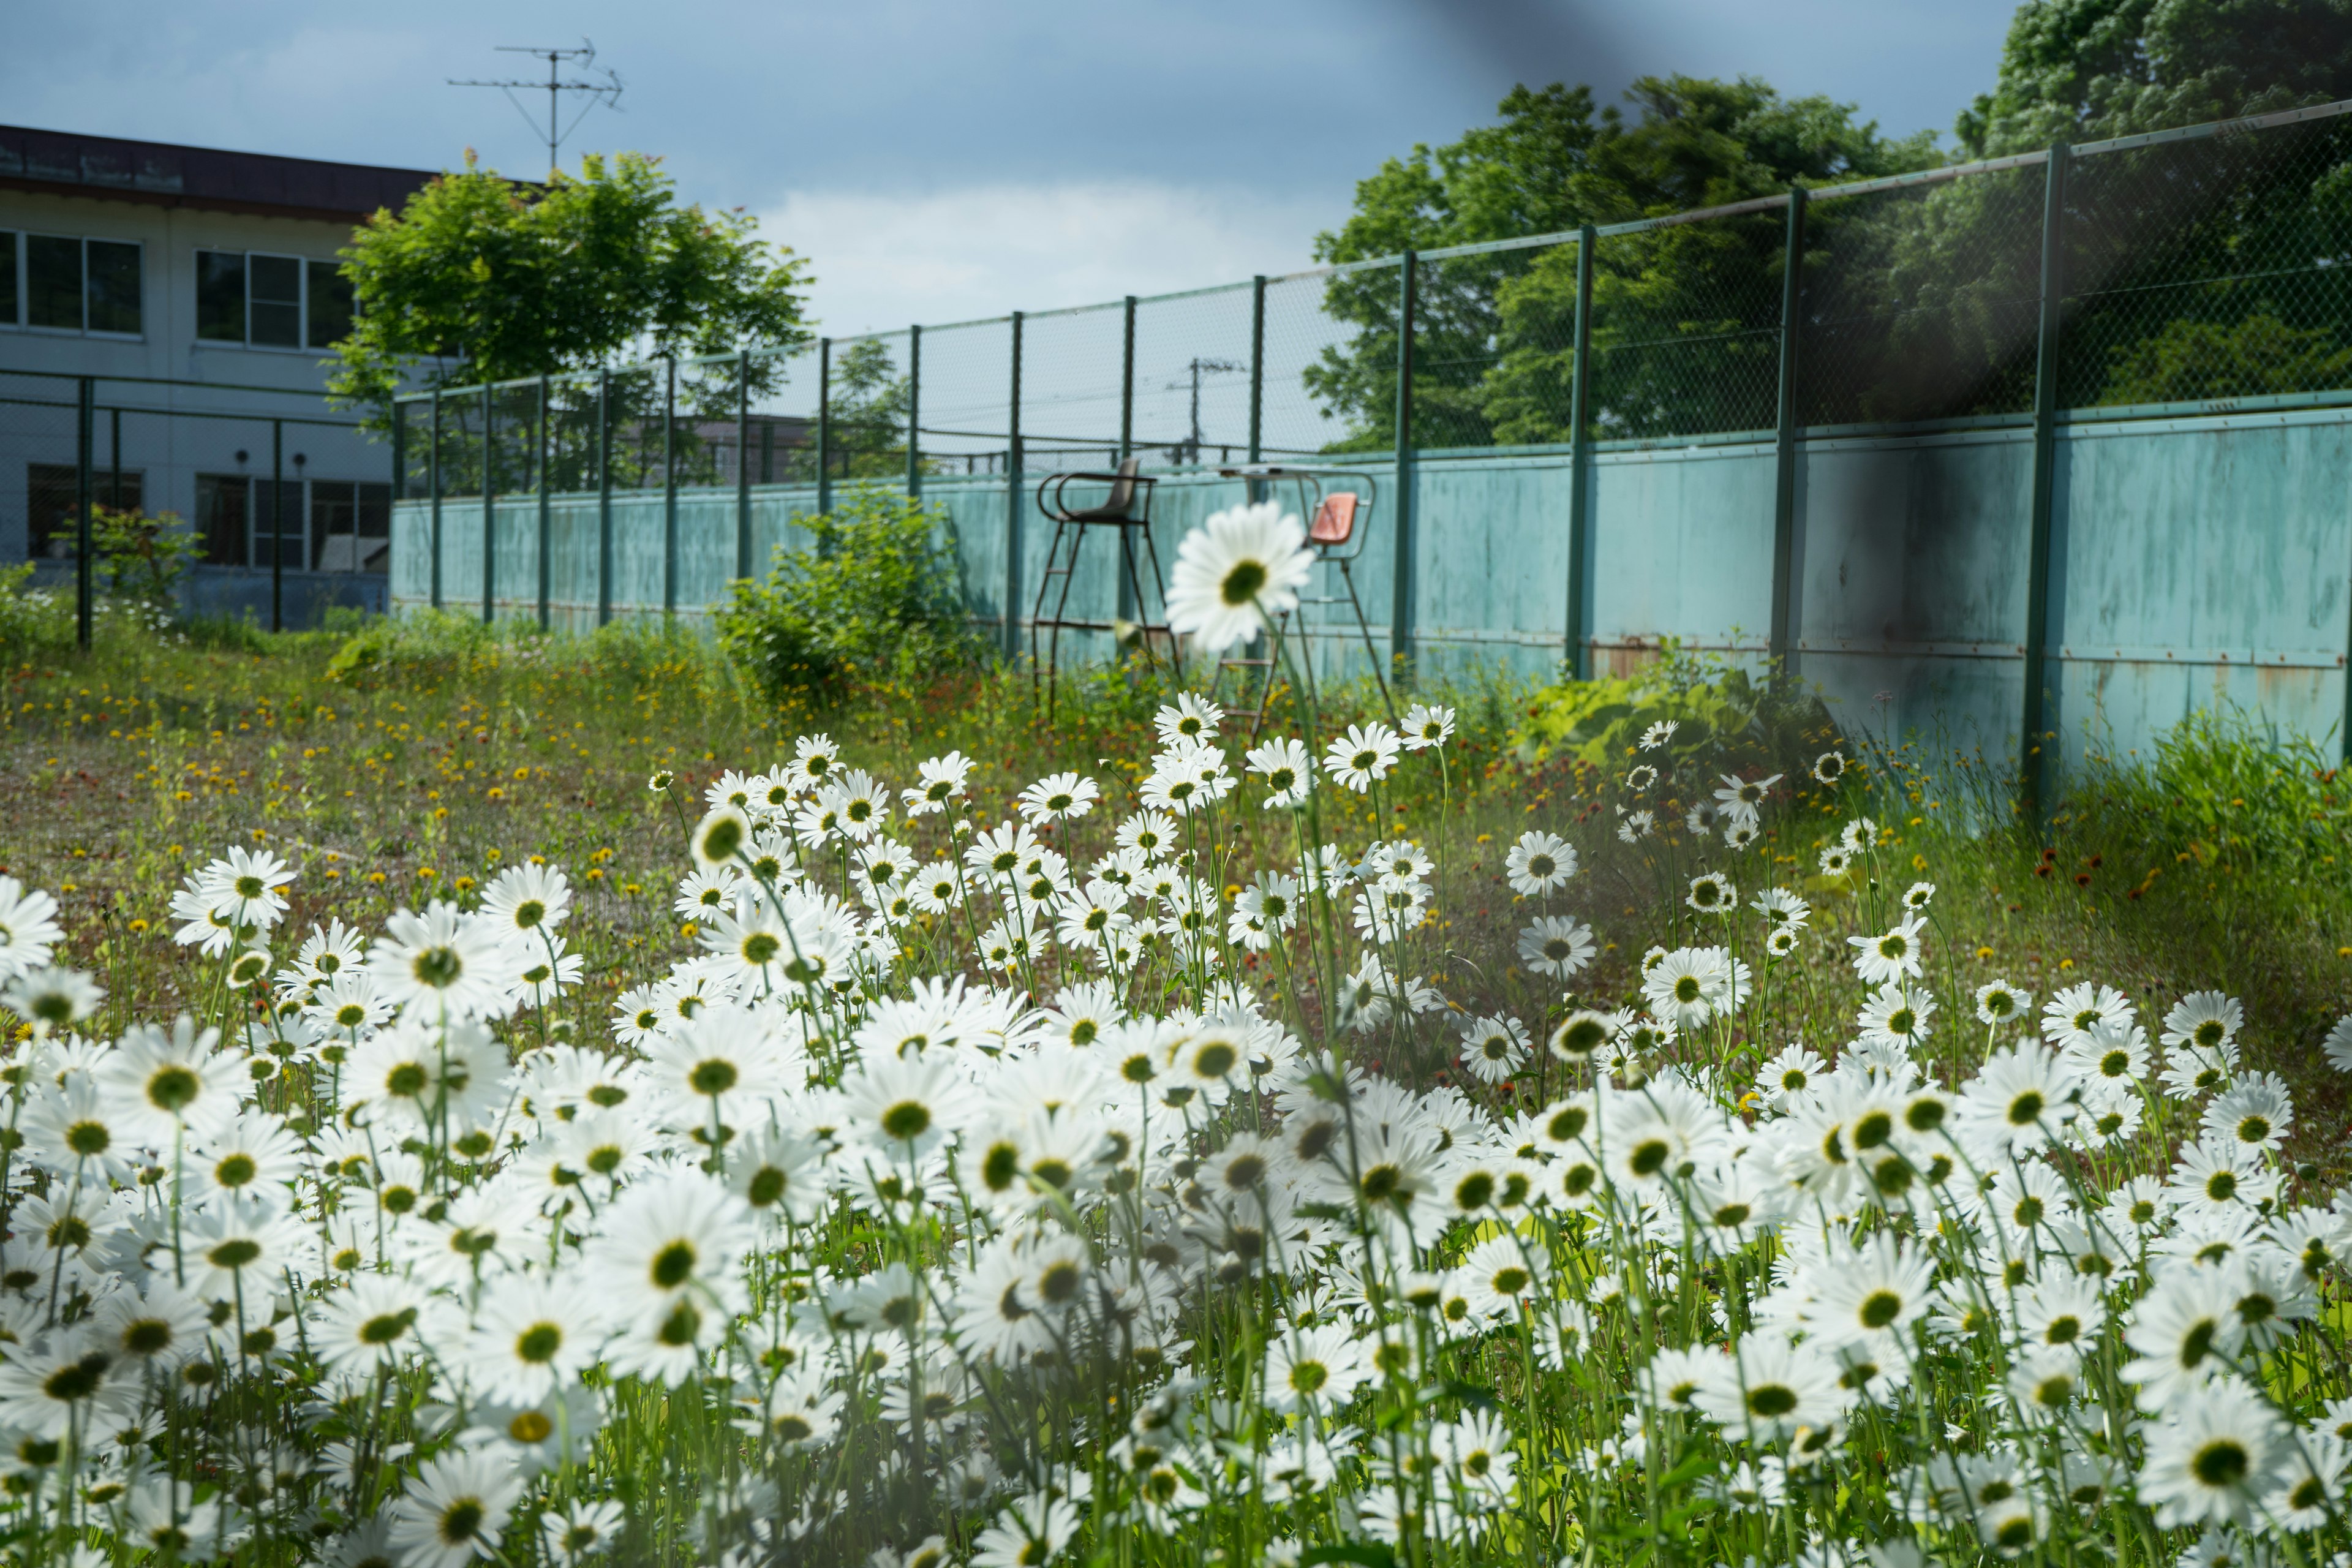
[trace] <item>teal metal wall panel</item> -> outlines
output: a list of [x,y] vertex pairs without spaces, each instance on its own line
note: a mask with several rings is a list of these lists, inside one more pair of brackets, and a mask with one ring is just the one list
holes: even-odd
[[1676,637],[1697,647],[1750,652],[1762,649],[1770,625],[1775,453],[1769,443],[1598,450],[1592,462],[1595,587],[1593,597],[1597,673],[1631,667],[1664,637]]
[[1791,662],[1797,676],[1819,688],[1841,724],[1882,737],[1934,732],[1948,745],[2011,753],[2021,703],[2032,444],[2030,430],[2003,428],[1901,437],[1855,437],[1814,441],[1801,448]]
[[1483,667],[1537,676],[1557,672],[1565,656],[1569,504],[1573,476],[1568,458],[1521,458],[1506,464],[1459,458],[1421,460],[1413,466],[1414,553],[1412,622],[1419,668],[1433,678],[1465,676]]
[[[2232,701],[2282,729],[2320,739],[2337,730],[2344,711],[2347,633],[2352,630],[2352,408],[2061,424],[2057,446],[2050,641],[2065,752],[2136,751],[2195,708]],[[2031,433],[2011,420],[1933,430],[1819,435],[1799,448],[1791,661],[1847,727],[2010,758],[2021,704],[2032,458]],[[1664,637],[1760,661],[1769,624],[1775,449],[1746,438],[1697,444],[1602,444],[1591,466],[1597,668],[1625,668],[1652,656]],[[1412,625],[1422,669],[1436,679],[1498,666],[1542,675],[1558,668],[1564,636],[1570,469],[1564,451],[1424,454],[1412,468],[1417,525]],[[1001,474],[926,478],[974,618],[994,626],[1003,613],[1010,487]],[[680,493],[678,608],[698,621],[724,593],[734,566],[734,492],[720,489]],[[663,600],[663,497],[635,489],[613,499],[615,615],[659,615]],[[577,629],[593,626],[598,594],[596,498],[566,495],[552,505],[551,620]],[[1381,658],[1388,657],[1395,511],[1387,456],[1351,456],[1381,487],[1355,578]],[[1243,481],[1190,469],[1160,476],[1153,530],[1163,569],[1172,572],[1181,538],[1214,510],[1245,499]],[[520,496],[498,506],[499,616],[536,616],[536,499]],[[480,500],[451,496],[444,500],[444,604],[461,615],[480,606]],[[814,486],[762,486],[753,492],[754,566],[764,572],[773,548],[807,549]],[[395,608],[425,604],[430,590],[429,504],[411,500],[395,507],[391,587]],[[1118,605],[1115,535],[1094,537],[1071,584],[1070,615],[1108,620]],[[1317,610],[1309,637],[1320,675],[1360,674],[1367,658],[1345,605]],[[1019,618],[1028,618],[1053,532],[1034,503],[1039,469],[1023,483]],[[1108,640],[1085,633],[1065,640],[1066,661],[1104,657]],[[1339,593],[1338,574],[1322,568],[1313,592]]]
[[2069,426],[2061,439],[2059,545],[2053,582],[2053,644],[2063,647],[2057,719],[2074,756],[2084,743],[2131,750],[2198,708],[2231,702],[2284,730],[2318,737],[2335,731],[2344,716],[2343,672],[2347,626],[2347,573],[2352,566],[2352,433],[2342,410]]

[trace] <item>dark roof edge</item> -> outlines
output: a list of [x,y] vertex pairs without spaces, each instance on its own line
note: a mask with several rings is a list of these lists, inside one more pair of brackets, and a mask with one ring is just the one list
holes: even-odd
[[396,207],[439,173],[177,145],[0,125],[0,188],[178,206],[358,224],[381,207]]
[[278,218],[346,224],[354,228],[363,226],[376,208],[365,212],[238,200],[181,196],[168,194],[64,184],[0,174],[0,191],[14,191],[55,196]]

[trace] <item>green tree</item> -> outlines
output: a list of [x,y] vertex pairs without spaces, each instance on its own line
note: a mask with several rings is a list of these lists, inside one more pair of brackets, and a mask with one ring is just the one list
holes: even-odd
[[1955,131],[1969,156],[1990,156],[2038,148],[2060,140],[2081,142],[2352,98],[2352,0],[2025,0],[2015,14],[2006,40],[1996,86],[1960,115]]
[[[830,427],[827,437],[830,460],[837,478],[896,478],[904,472],[910,388],[908,377],[898,372],[885,342],[865,338],[848,345],[832,365],[828,401]],[[795,470],[802,477],[813,477],[815,456],[813,448],[796,456]]]
[[[2072,405],[2328,389],[2352,384],[2352,287],[2340,262],[2352,242],[2352,127],[2338,120],[2106,153],[2078,161],[2070,175],[2064,268],[2070,298],[2060,396]],[[2064,142],[2080,142],[2352,98],[2352,0],[2026,0],[2011,23],[1995,86],[1959,117],[1956,132],[1968,153],[1990,156]]]
[[[753,217],[677,204],[673,183],[652,158],[635,153],[584,158],[577,176],[559,173],[543,187],[518,184],[477,165],[470,153],[463,170],[444,174],[416,193],[398,214],[380,209],[342,253],[358,309],[352,332],[339,343],[329,389],[339,401],[386,420],[392,395],[402,389],[507,380],[593,368],[629,353],[686,355],[790,347],[808,340],[802,289],[809,280],[804,260],[756,237]],[[734,383],[699,382],[714,414],[731,406]],[[753,390],[766,391],[776,374],[772,362],[753,361]]]
[[[1355,216],[1318,243],[1323,260],[1353,262],[1401,250],[1481,243],[1730,203],[1789,188],[1928,166],[1937,159],[1928,135],[1894,141],[1827,98],[1784,100],[1766,83],[1675,77],[1641,79],[1630,91],[1633,116],[1613,106],[1595,113],[1589,88],[1516,89],[1500,105],[1502,121],[1435,151],[1421,146],[1359,185]],[[1769,216],[1612,237],[1595,252],[1596,422],[1626,435],[1747,426],[1760,388],[1770,386],[1770,333],[1779,308],[1780,219]],[[1550,442],[1566,437],[1576,268],[1573,247],[1556,247],[1436,260],[1422,268],[1416,299],[1414,441],[1426,446]],[[1308,390],[1352,431],[1339,446],[1376,450],[1392,445],[1399,286],[1392,269],[1343,272],[1328,286],[1326,308],[1353,331],[1306,374]]]

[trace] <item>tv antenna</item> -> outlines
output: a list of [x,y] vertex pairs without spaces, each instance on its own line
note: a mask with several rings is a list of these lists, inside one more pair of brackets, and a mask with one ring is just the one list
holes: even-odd
[[[522,53],[549,62],[546,81],[526,80],[448,79],[447,85],[500,89],[536,132],[537,122],[515,94],[516,89],[548,92],[546,136],[550,174],[560,170],[560,144],[600,101],[617,110],[623,84],[615,71],[593,67],[597,54],[591,41],[583,37],[582,46],[573,48],[499,46],[495,52]],[[586,94],[586,100],[569,125],[559,128],[562,97],[566,91]],[[562,72],[567,62],[575,62],[583,76],[565,80]]]

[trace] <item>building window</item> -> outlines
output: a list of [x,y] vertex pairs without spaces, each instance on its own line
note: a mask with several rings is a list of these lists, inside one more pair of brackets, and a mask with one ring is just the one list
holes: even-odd
[[354,296],[351,280],[342,274],[340,263],[311,260],[307,264],[306,307],[306,331],[310,347],[320,349],[330,348],[349,335],[355,313]]
[[[254,499],[254,519],[249,556],[250,563],[259,568],[272,565],[279,550],[283,549],[283,565],[288,570],[302,570],[308,563],[304,558],[305,532],[302,504],[303,480],[275,481],[257,478],[251,483]],[[270,524],[274,513],[275,530]]]
[[196,526],[203,546],[203,561],[208,564],[232,566],[247,565],[252,481],[245,475],[197,474],[196,479]]
[[138,244],[89,238],[84,241],[86,321],[87,331],[135,336],[141,332],[142,252]]
[[[74,557],[78,544],[77,468],[69,464],[27,464],[25,509],[28,526],[28,559],[67,560]],[[113,470],[98,468],[91,474],[92,500],[97,507],[136,510],[143,508],[143,474],[133,470],[121,471],[118,487]]]
[[79,239],[29,234],[26,239],[28,306],[27,321],[33,327],[80,331],[83,327],[81,292],[81,245]]
[[311,557],[316,571],[385,573],[389,566],[390,485],[360,481],[311,480],[310,484]]
[[0,324],[134,337],[142,332],[142,248],[138,243],[32,234],[0,234]]
[[348,334],[353,315],[353,293],[338,263],[278,255],[201,250],[196,252],[197,334],[200,340],[273,348],[326,350]]
[[303,268],[299,258],[256,254],[247,258],[248,342],[257,346],[300,348],[302,344],[301,294]]
[[244,342],[246,335],[246,259],[242,253],[199,251],[195,255],[197,299],[196,305],[197,336],[202,340]]

